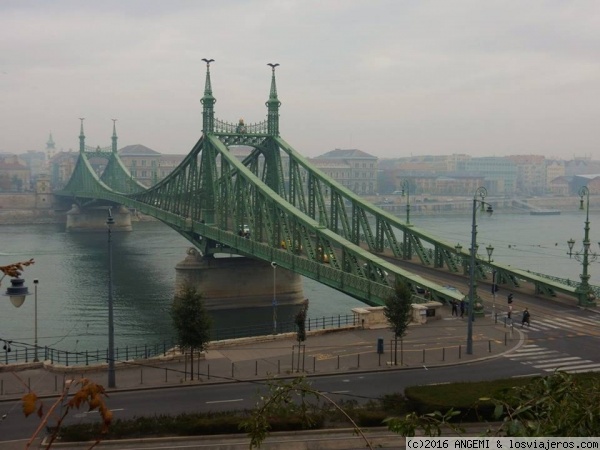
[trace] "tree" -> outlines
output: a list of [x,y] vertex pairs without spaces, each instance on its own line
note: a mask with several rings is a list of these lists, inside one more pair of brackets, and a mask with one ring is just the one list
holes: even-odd
[[384,314],[391,325],[395,336],[394,347],[394,365],[397,365],[397,344],[399,337],[402,345],[402,339],[405,334],[412,317],[412,309],[411,305],[412,293],[410,289],[404,283],[398,283],[396,286],[395,293],[385,300]]
[[373,448],[363,431],[344,409],[330,397],[326,394],[313,388],[303,376],[290,381],[282,380],[270,380],[268,386],[270,392],[266,395],[261,395],[258,403],[247,419],[240,423],[240,428],[248,433],[250,440],[249,449],[259,448],[267,437],[271,428],[269,419],[273,417],[281,417],[287,415],[295,414],[301,416],[303,425],[310,427],[312,420],[308,399],[322,399],[330,404],[349,421],[355,433],[361,437],[366,447],[372,450]]
[[[298,369],[299,371],[300,363],[301,343],[306,340],[306,322],[307,312],[309,304],[309,300],[305,299],[301,308],[296,315],[294,321],[297,327],[298,353]],[[303,370],[304,368],[304,358],[303,360]]]
[[[486,404],[491,402],[495,405],[494,414],[495,421],[485,433],[486,436],[543,437],[594,437],[600,435],[600,380],[591,374],[580,374],[576,376],[558,371],[546,377],[536,377],[524,386],[514,387],[496,398],[480,398],[479,402]],[[455,431],[464,431],[451,420],[461,413],[457,410],[451,409],[443,414],[439,411],[420,415],[412,412],[404,417],[392,417],[386,420],[389,430],[404,436],[415,436],[418,431],[425,436],[440,436],[443,428],[447,427]]]
[[183,353],[189,348],[191,353],[191,380],[194,380],[193,367],[193,356],[195,351],[204,351],[210,341],[210,332],[212,321],[204,305],[201,294],[194,288],[189,286],[185,288],[181,297],[175,297],[171,310],[171,315],[174,327],[176,331],[176,340]]
[[483,398],[479,401],[491,401],[495,403],[495,418],[503,421],[496,431],[490,429],[489,434],[523,437],[550,436],[573,437],[592,437],[600,435],[600,382],[599,378],[582,376],[576,377],[567,373],[558,371],[549,376],[534,379],[525,386],[516,387],[509,391],[505,397],[500,399],[493,399]]

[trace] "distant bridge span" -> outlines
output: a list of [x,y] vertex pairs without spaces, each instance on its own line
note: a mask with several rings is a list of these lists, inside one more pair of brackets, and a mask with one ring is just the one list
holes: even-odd
[[[69,183],[55,195],[69,198],[82,207],[101,204],[121,204],[157,218],[185,237],[206,256],[229,252],[271,262],[341,291],[371,305],[381,305],[393,292],[396,283],[407,283],[415,292],[429,291],[432,299],[447,302],[452,299],[460,300],[462,295],[381,258],[383,254],[399,259],[414,259],[427,266],[467,273],[470,255],[467,251],[456,251],[455,246],[413,226],[367,202],[314,167],[279,135],[279,107],[274,66],[272,72],[270,94],[267,103],[267,120],[256,124],[228,123],[215,118],[210,69],[207,63],[205,89],[201,102],[203,106],[203,135],[176,170],[154,186],[147,188],[134,180],[118,157],[116,129],[113,124],[112,146],[105,149],[86,147],[82,120],[80,136],[80,156]],[[500,264],[476,258],[476,274],[479,279],[489,278],[494,269],[498,283],[510,286],[530,285],[535,294],[552,296],[559,292],[578,298],[576,287]],[[106,170],[98,177],[89,162],[90,157],[99,155],[108,159]],[[239,145],[253,147],[250,155],[241,161],[231,154],[230,147]],[[242,223],[250,228],[249,237],[239,234]]]

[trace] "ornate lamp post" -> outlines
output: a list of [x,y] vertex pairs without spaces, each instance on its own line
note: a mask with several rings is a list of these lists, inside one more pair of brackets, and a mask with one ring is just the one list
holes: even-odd
[[[586,186],[582,186],[578,193],[580,197],[580,210],[586,209],[586,217],[584,225],[584,229],[583,252],[572,252],[575,242],[572,238],[567,241],[569,248],[568,253],[570,257],[574,255],[576,260],[581,262],[583,267],[583,272],[580,274],[581,282],[577,289],[579,306],[596,306],[595,295],[590,288],[589,282],[590,276],[588,272],[588,266],[598,258],[598,254],[594,253],[590,253],[590,244],[589,233],[590,229],[589,214],[589,190]],[[586,204],[584,209],[584,196],[586,199]]]
[[111,229],[114,224],[115,223],[111,213],[111,207],[108,210],[108,217],[106,222],[108,230],[108,254],[109,258],[108,277],[108,355],[108,388],[116,388],[115,375],[114,343],[114,328],[112,282],[112,250]]
[[466,354],[473,354],[473,326],[475,302],[477,298],[476,293],[477,286],[475,276],[475,266],[477,247],[477,228],[476,219],[478,206],[480,205],[482,210],[485,210],[490,216],[493,212],[493,207],[484,201],[488,191],[483,187],[478,187],[473,198],[472,221],[469,276],[469,293],[468,316],[467,339],[467,345]]
[[24,279],[18,278],[11,278],[11,286],[7,287],[6,292],[2,295],[8,296],[11,302],[15,307],[19,308],[24,303],[26,295],[30,295],[27,286],[24,286]]
[[[406,226],[411,228],[410,219],[410,205],[409,188],[409,184],[408,180],[403,180],[401,184],[401,190],[402,196],[406,196]],[[412,255],[410,236],[408,232],[404,230],[403,239],[403,259],[411,259]]]
[[486,249],[488,257],[488,263],[490,263],[493,261],[492,256],[494,249],[494,248],[491,244],[487,246]]
[[38,355],[38,311],[37,304],[38,286],[39,280],[37,279],[33,279],[34,287],[34,343],[35,349],[34,358],[33,362],[39,362]]
[[[492,270],[492,296],[493,300],[492,305],[492,318],[495,318],[495,308],[496,286],[496,270]],[[486,247],[486,251],[488,256],[488,263],[491,263],[493,261],[492,256],[494,249],[494,247],[490,244]]]
[[277,311],[276,288],[276,272],[277,264],[274,260],[271,264],[271,265],[273,269],[273,299],[272,303],[273,311],[273,334],[277,334]]
[[409,188],[409,184],[408,180],[403,180],[401,186],[401,188],[402,196],[406,196],[406,225],[410,227],[410,203]]
[[[7,275],[13,277],[11,280],[11,286],[8,287],[3,295],[9,297],[12,304],[18,308],[24,303],[26,296],[30,294],[27,286],[24,285],[24,279],[20,278],[21,273],[24,267],[34,264],[34,259],[29,259],[31,260],[14,263],[4,266],[0,266],[0,271],[2,275],[0,278],[0,284]],[[37,284],[38,280],[37,279],[33,281],[36,285],[35,319],[35,340],[36,356],[35,361],[37,361]],[[5,349],[10,350],[9,342],[5,344]]]

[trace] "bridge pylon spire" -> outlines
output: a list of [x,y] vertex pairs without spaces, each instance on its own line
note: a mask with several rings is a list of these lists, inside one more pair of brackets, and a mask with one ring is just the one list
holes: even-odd
[[281,102],[278,99],[277,94],[275,72],[275,68],[280,65],[277,63],[268,63],[267,65],[271,67],[272,71],[272,75],[270,93],[268,101],[264,104],[268,107],[267,126],[267,130],[269,134],[275,136],[279,136],[279,107],[281,106]]
[[110,119],[113,121],[113,125],[112,144],[112,151],[113,153],[117,153],[117,142],[118,138],[116,132],[116,123],[117,119]]
[[210,75],[210,63],[215,61],[213,59],[209,59],[203,58],[202,60],[206,62],[206,77],[204,94],[201,100],[201,104],[203,105],[203,133],[211,133],[214,129],[214,105],[216,101],[212,94],[212,89]]
[[84,132],[83,121],[86,119],[82,118],[79,118],[80,122],[81,122],[80,129],[79,142],[80,140],[80,153],[83,153],[85,150],[85,137]]

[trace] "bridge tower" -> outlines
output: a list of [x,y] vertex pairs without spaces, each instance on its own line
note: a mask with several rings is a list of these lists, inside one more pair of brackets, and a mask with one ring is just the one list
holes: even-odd
[[[73,204],[66,216],[66,232],[89,232],[106,231],[106,220],[108,215],[107,208],[112,207],[112,215],[115,221],[113,231],[132,231],[131,212],[122,205],[98,205],[91,202],[85,205],[77,204]],[[97,153],[97,155],[108,159],[107,167],[110,166],[110,162],[117,154],[117,144],[118,138],[116,132],[116,119],[113,119],[113,130],[111,147],[102,149],[99,146],[95,148],[86,147],[85,142],[84,123],[85,118],[80,118],[80,123],[79,147],[80,155],[78,164],[84,164],[88,161],[84,156],[85,151]]]
[[[202,255],[195,249],[189,249],[187,257],[176,266],[176,295],[182,292],[185,286],[193,286],[203,293],[207,308],[212,310],[254,307],[289,306],[303,303],[305,299],[302,287],[302,277],[298,274],[280,267],[275,269],[270,263],[247,257],[216,258],[213,252]],[[218,154],[215,149],[207,144],[201,155],[200,165],[203,176],[200,188],[203,194],[200,201],[204,222],[213,223],[218,220],[218,212],[214,208],[219,177],[216,163]],[[210,65],[213,59],[203,59],[206,63],[206,75],[204,93],[200,101],[203,106],[203,114],[202,129],[204,136],[215,135],[215,114],[214,107],[216,100],[213,94],[211,82]],[[265,181],[270,188],[279,193],[282,181],[280,152],[275,143],[266,143],[263,153],[266,168]],[[279,64],[269,64],[272,70],[270,93],[267,102],[267,134],[275,137],[279,135],[279,108],[281,104],[277,96],[275,69]],[[234,133],[244,135],[249,131],[241,118],[238,125],[233,129]],[[230,283],[234,277],[236,282]]]

